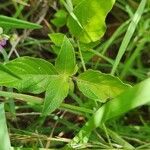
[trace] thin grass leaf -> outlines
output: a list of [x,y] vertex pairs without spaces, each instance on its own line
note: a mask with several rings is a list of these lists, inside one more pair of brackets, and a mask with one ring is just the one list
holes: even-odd
[[100,47],[96,50],[98,51],[102,50],[102,54],[104,55],[110,46],[111,45],[115,42],[115,40],[125,32],[127,28],[128,23],[129,25],[129,20],[127,20],[127,21],[123,23],[120,27],[118,27],[111,37],[103,44],[105,45]]
[[4,103],[0,104],[0,150],[10,150],[11,147],[10,142],[9,135],[8,134],[6,121],[4,108],[4,104],[2,104]]
[[42,26],[37,24],[21,20],[10,17],[4,16],[5,15],[0,15],[0,27],[7,28],[14,28],[29,29],[38,29],[42,27]]
[[123,148],[134,149],[134,147],[120,136],[115,132],[107,128],[107,131],[110,137],[123,147]]
[[144,45],[148,42],[150,41],[148,39],[148,41],[144,39],[140,41],[137,46],[134,52],[133,53],[129,58],[129,60],[128,58],[124,66],[120,76],[122,79],[125,77],[126,74],[127,76],[129,68],[131,68],[135,61],[136,57],[138,57],[141,52],[143,49]]
[[124,54],[126,50],[128,45],[129,45],[129,41],[130,42],[135,30],[142,15],[144,11],[144,10],[147,0],[142,0],[136,12],[133,17],[131,22],[126,33],[121,45],[119,49],[119,51],[116,58],[115,62],[112,69],[111,73],[113,76],[120,62],[122,57]]

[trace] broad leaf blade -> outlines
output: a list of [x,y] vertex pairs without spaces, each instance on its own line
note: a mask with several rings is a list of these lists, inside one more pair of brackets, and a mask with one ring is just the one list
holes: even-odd
[[57,72],[52,64],[42,59],[29,57],[21,57],[9,62],[4,65],[5,66],[11,71],[18,75],[18,76],[22,78],[22,80],[15,78],[12,76],[8,74],[3,71],[0,71],[0,85],[3,86],[9,87],[13,87],[19,90],[24,92],[39,93],[44,92],[52,76],[57,74]]
[[0,143],[0,149],[3,150],[10,150],[11,147],[10,142],[9,135],[8,134],[6,121],[4,108],[4,104],[2,104],[4,103],[0,104],[0,141],[1,145]]
[[19,76],[11,71],[6,67],[1,64],[0,65],[0,71],[2,71],[18,79],[21,79]]
[[77,4],[73,12],[77,19],[74,18],[71,12],[68,21],[68,26],[71,33],[82,42],[85,43],[93,42],[99,40],[104,34],[106,29],[105,20],[106,17],[108,13],[111,9],[113,5],[115,2],[115,0],[108,0],[110,1],[102,0],[82,0],[81,2]]
[[0,26],[4,28],[15,28],[30,29],[38,29],[42,27],[43,26],[37,25],[39,24],[32,23],[25,21],[17,19],[14,18],[1,15],[0,16]]
[[52,112],[59,107],[62,102],[68,94],[69,88],[69,84],[67,80],[69,80],[64,76],[60,75],[58,76],[57,76],[53,78],[52,78],[46,91],[46,94],[44,102],[43,111],[42,110],[43,114],[43,115],[47,115],[47,114]]
[[130,88],[125,91],[118,96],[112,100],[104,104],[102,107],[98,109],[90,119],[80,131],[75,138],[74,136],[74,138],[70,144],[73,147],[79,144],[79,143],[82,144],[87,142],[90,134],[94,129],[100,126],[106,121],[114,117],[116,117],[131,110],[135,108],[143,105],[150,102],[150,91],[149,93],[150,85],[150,78],[136,85],[132,88]]
[[58,56],[56,60],[55,66],[57,70],[60,74],[65,74],[70,75],[74,74],[76,62],[75,58],[75,54],[74,49],[71,43],[67,37],[65,36],[62,44],[61,49]]
[[90,70],[87,71],[79,75],[79,77],[77,79],[77,83],[80,90],[84,95],[91,99],[102,102],[106,102],[107,99],[111,99],[115,97],[121,93],[125,90],[131,86],[128,85],[123,83],[117,78],[107,74],[102,73],[98,71]]

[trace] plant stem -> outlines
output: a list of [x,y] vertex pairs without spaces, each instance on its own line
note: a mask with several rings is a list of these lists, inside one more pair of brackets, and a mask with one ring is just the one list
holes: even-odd
[[89,50],[88,51],[102,58],[108,62],[112,65],[114,64],[114,61],[107,57],[103,55],[99,52],[95,50],[91,49]]
[[86,67],[85,64],[82,53],[81,51],[79,42],[77,42],[79,51],[79,53],[81,61],[84,71],[86,71]]
[[27,102],[32,102],[36,104],[41,104],[43,101],[43,99],[41,98],[28,95],[24,94],[15,93],[3,91],[0,91],[0,96],[9,98],[13,98],[21,100]]
[[[15,93],[3,91],[0,91],[0,96],[8,98],[13,98],[18,99],[22,101],[29,102],[37,104],[42,104],[44,100],[44,99],[37,97],[24,94]],[[89,113],[87,114],[91,113],[90,114],[94,112],[90,109],[85,108],[83,107],[73,106],[69,104],[62,103],[60,107],[63,108],[67,109],[69,112],[69,110],[71,111],[75,111],[85,113]]]

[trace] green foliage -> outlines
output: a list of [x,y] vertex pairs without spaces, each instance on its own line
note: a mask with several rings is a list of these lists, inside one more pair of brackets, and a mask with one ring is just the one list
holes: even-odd
[[14,77],[10,74],[7,73],[2,70],[0,72],[0,85],[2,86],[13,87],[21,91],[35,93],[39,93],[43,92],[47,88],[48,84],[51,79],[51,75],[56,75],[57,73],[57,72],[53,65],[50,63],[42,59],[37,58],[26,57],[22,57],[18,58],[3,65],[13,72],[18,75],[21,79]]
[[52,33],[50,34],[49,35],[49,36],[51,40],[55,45],[56,46],[61,47],[62,44],[64,39],[65,35],[61,33]]
[[130,110],[143,105],[150,102],[150,96],[149,92],[150,86],[150,79],[148,79],[138,84],[132,88],[130,88],[126,90],[122,93],[112,100],[106,103],[95,112],[94,114],[80,131],[76,137],[75,137],[71,143],[71,146],[74,147],[77,145],[85,143],[88,141],[90,133],[96,128],[100,126],[102,126],[103,123],[112,118],[122,115],[122,114],[127,112],[130,111]]
[[42,27],[43,26],[41,26],[37,24],[32,23],[25,21],[17,19],[11,17],[3,16],[5,15],[0,15],[0,27],[7,28],[14,28],[29,29],[38,29]]
[[[26,147],[33,147],[25,149],[39,149],[38,146],[48,149],[49,145],[53,147],[58,143],[57,147],[63,147],[65,142],[70,143],[63,149],[76,149],[81,148],[102,149],[133,149],[137,142],[145,143],[131,137],[128,139],[125,134],[119,135],[118,129],[124,122],[128,116],[120,122],[117,117],[137,107],[150,103],[150,95],[149,91],[150,87],[149,68],[144,67],[150,62],[146,63],[140,59],[148,55],[141,55],[141,51],[145,48],[149,41],[148,37],[149,25],[148,13],[150,9],[145,7],[147,0],[135,1],[118,0],[115,8],[112,14],[112,20],[108,20],[110,33],[106,37],[113,34],[108,40],[100,40],[104,34],[106,29],[105,21],[107,16],[114,4],[115,0],[106,1],[102,0],[62,0],[45,3],[39,8],[40,14],[38,22],[43,21],[50,31],[48,35],[50,39],[41,39],[40,31],[38,34],[38,39],[35,39],[35,35],[25,31],[29,36],[25,40],[26,35],[21,36],[19,30],[15,30],[20,35],[12,42],[10,41],[12,47],[5,47],[3,43],[0,50],[4,57],[4,63],[0,65],[0,97],[0,101],[6,100],[5,109],[9,123],[11,139],[15,137],[19,139],[13,149],[22,149],[23,145]],[[25,29],[37,29],[42,26],[25,21],[22,21],[34,18],[33,9],[24,16],[22,10],[25,7],[25,12],[29,9],[19,3],[21,1],[13,1],[14,9],[16,9],[16,13],[11,15],[15,18],[0,15],[0,25],[3,27],[6,34],[10,32],[10,29],[20,28]],[[4,108],[3,104],[0,104],[0,144],[0,149],[8,150],[7,146],[10,147],[10,143],[6,123]],[[140,127],[144,127],[148,134],[150,129],[140,113],[140,124],[133,127],[137,132],[141,132]],[[51,62],[36,57],[41,57],[45,56],[44,50],[50,51],[47,49],[49,42],[51,45],[50,55],[45,54],[47,58],[58,57]],[[4,38],[3,29],[0,27],[0,32],[1,36],[0,41],[2,44]],[[47,8],[52,8],[50,15],[48,9],[40,10],[45,4]],[[123,79],[127,82],[134,82],[133,87],[119,79]],[[25,119],[25,129],[19,128],[20,122],[22,127]],[[20,53],[22,55],[32,54],[32,57],[25,56],[19,57]],[[123,18],[119,18],[119,12],[125,15]],[[9,59],[16,57],[10,53],[16,54],[18,58],[13,60]],[[71,140],[63,137],[72,137],[74,133],[75,137]],[[114,28],[121,24],[121,25],[114,33]],[[27,103],[14,102],[16,100],[23,101]],[[29,3],[35,3],[26,0],[25,5]],[[138,32],[134,36],[134,31],[138,28]],[[58,113],[53,112],[57,109],[61,109]],[[149,143],[149,135],[144,133],[147,138]],[[37,3],[36,10],[42,1]],[[122,35],[126,35],[122,42]],[[18,54],[17,48],[22,51]],[[124,60],[120,60],[124,54]],[[117,55],[116,60],[112,59]],[[13,19],[18,17],[23,19]],[[32,141],[30,145],[28,144],[30,140]],[[0,8],[4,6],[1,3]],[[119,47],[118,55],[116,54]],[[112,131],[114,128],[117,132]],[[50,133],[49,137],[45,136]],[[135,144],[131,145],[130,141]],[[124,18],[128,18],[126,22]],[[137,79],[135,83],[133,79]],[[137,81],[138,85],[134,85]],[[128,130],[129,136],[131,132]],[[56,134],[60,137],[55,137]],[[21,139],[23,144],[20,144]],[[129,2],[132,6],[130,8]]]
[[144,10],[147,0],[142,0],[136,12],[132,18],[131,22],[126,33],[121,45],[118,53],[114,64],[112,69],[111,74],[114,74],[116,70],[117,66],[118,68],[119,62],[120,62],[122,57],[125,52],[130,41],[137,26],[138,22],[139,22],[143,12],[144,12]]
[[11,150],[50,150],[52,149],[39,148],[35,148],[37,149],[33,148],[25,148],[15,147],[11,147]]
[[111,99],[115,97],[124,91],[128,88],[130,87],[130,86],[123,83],[117,78],[113,76],[99,72],[100,71],[89,70],[79,75],[79,77],[77,79],[78,86],[80,90],[81,91],[82,91],[84,95],[91,99],[98,101],[103,102],[103,103],[107,101],[107,99]]
[[59,10],[55,13],[54,17],[56,17],[50,21],[57,27],[61,27],[65,25],[67,20],[67,12],[64,10]]
[[61,49],[56,60],[55,66],[57,70],[60,74],[73,75],[75,71],[76,62],[75,59],[75,54],[74,49],[72,45],[67,37],[64,37],[63,43],[62,44]]
[[11,71],[6,67],[1,64],[0,65],[0,70],[6,73],[6,74],[10,74],[8,75],[15,77],[13,78],[22,79],[20,77]]
[[113,5],[115,2],[115,0],[106,1],[104,0],[98,1],[100,0],[82,0],[81,2],[76,5],[73,11],[74,15],[71,14],[68,20],[68,26],[71,33],[78,39],[82,42],[85,43],[94,42],[100,39],[104,34],[106,29],[105,20],[106,16],[111,9]]
[[10,150],[11,144],[10,146],[10,141],[7,129],[6,119],[5,116],[4,105],[2,102],[0,105],[0,143],[1,141],[0,148],[2,150]]
[[60,51],[60,49],[62,45],[65,35],[61,33],[52,33],[48,35],[53,43],[55,44],[51,46],[53,50],[53,52],[57,54],[58,55]]
[[77,5],[80,1],[81,3],[81,0],[72,0],[73,5]]
[[69,85],[68,78],[65,78],[67,77],[63,75],[59,75],[55,77],[51,79],[51,80],[46,91],[45,99],[44,101],[43,112],[42,110],[43,114],[43,115],[47,115],[52,112],[57,108],[59,107],[62,102],[68,94],[69,89]]

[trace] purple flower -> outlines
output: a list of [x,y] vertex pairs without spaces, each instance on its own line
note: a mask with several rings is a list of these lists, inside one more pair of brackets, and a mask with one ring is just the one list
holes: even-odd
[[4,48],[2,47],[6,45],[6,39],[0,39],[0,49]]

